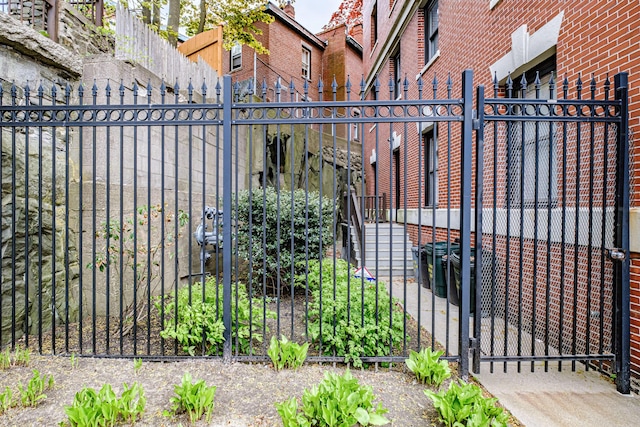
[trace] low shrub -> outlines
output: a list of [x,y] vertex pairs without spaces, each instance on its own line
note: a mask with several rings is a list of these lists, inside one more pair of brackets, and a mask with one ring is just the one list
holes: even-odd
[[308,275],[298,277],[298,281],[307,280],[309,288],[312,292],[312,300],[309,306],[309,337],[323,353],[333,353],[345,357],[345,363],[351,362],[356,367],[362,367],[361,356],[376,356],[387,355],[392,347],[399,348],[403,341],[404,335],[403,311],[391,300],[383,282],[362,281],[353,277],[353,270],[344,260],[335,260],[328,258],[321,262],[315,261],[310,262]]
[[268,187],[264,189],[257,189],[251,192],[243,191],[238,194],[238,207],[236,212],[238,249],[241,257],[252,260],[252,286],[257,289],[263,289],[263,276],[266,281],[267,292],[277,289],[277,285],[290,286],[294,284],[294,279],[291,275],[292,264],[305,263],[306,259],[320,259],[322,255],[322,248],[327,248],[333,240],[333,212],[336,204],[329,198],[320,197],[319,193],[296,190],[291,192]]
[[360,385],[348,370],[342,376],[332,373],[326,372],[324,380],[318,385],[304,391],[302,398],[302,408],[298,409],[298,402],[295,397],[275,405],[285,427],[332,426],[352,426],[358,423],[362,426],[375,425],[383,425],[391,422],[382,415],[388,412],[379,402],[376,407],[373,403],[375,397],[371,387]]
[[[200,348],[204,354],[210,355],[219,351],[218,346],[224,342],[224,332],[222,299],[222,289],[218,289],[218,285],[214,277],[209,277],[205,283],[204,290],[201,283],[195,283],[190,288],[186,286],[179,290],[177,297],[171,296],[167,297],[165,301],[157,300],[155,304],[159,314],[164,302],[164,312],[167,319],[165,329],[159,334],[166,339],[173,338],[181,345],[183,350],[193,356]],[[253,343],[262,343],[263,317],[275,318],[275,312],[267,309],[266,314],[261,302],[257,300],[250,301],[247,293],[243,284],[232,286],[231,308],[232,312],[232,336],[234,340],[233,349],[244,354],[250,354]]]

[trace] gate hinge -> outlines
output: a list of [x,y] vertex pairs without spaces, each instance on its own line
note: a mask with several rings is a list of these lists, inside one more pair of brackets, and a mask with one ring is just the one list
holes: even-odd
[[615,261],[625,261],[626,259],[626,252],[623,250],[617,248],[613,248],[611,249],[607,249],[607,254],[609,258]]
[[480,128],[480,122],[477,117],[477,110],[473,110],[472,117],[472,129],[475,130],[479,130]]
[[470,337],[469,340],[469,346],[470,350],[474,351],[478,351],[479,349],[479,341],[478,339],[474,337]]

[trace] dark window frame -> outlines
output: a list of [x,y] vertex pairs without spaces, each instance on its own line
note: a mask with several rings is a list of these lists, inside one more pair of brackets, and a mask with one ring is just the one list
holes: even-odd
[[425,60],[425,64],[429,62],[436,54],[438,50],[439,41],[438,30],[439,26],[438,9],[438,0],[431,0],[423,7],[424,25],[424,38]]
[[438,199],[438,170],[437,143],[435,129],[433,128],[422,134],[424,155],[424,207],[436,208]]
[[[552,208],[557,206],[558,200],[558,178],[557,159],[558,145],[557,126],[552,122],[538,122],[536,136],[536,122],[528,121],[518,121],[511,124],[509,138],[512,148],[507,159],[508,198],[510,206],[514,208]],[[538,73],[541,82],[541,86],[539,95],[540,99],[547,99],[551,93],[545,88],[551,76],[556,74],[556,55],[549,58],[535,66],[513,79],[512,99],[535,99],[535,80]],[[529,109],[533,107],[524,103],[514,106],[514,115],[521,115],[523,109]],[[536,190],[535,183],[532,188],[526,184],[534,182],[542,183],[538,187],[536,204]],[[527,83],[524,89],[521,84],[523,74]],[[505,90],[505,95],[509,97],[509,92]],[[524,188],[520,182],[525,182]],[[536,159],[536,145],[538,154]],[[557,98],[557,89],[554,94]],[[551,167],[551,175],[548,174]]]

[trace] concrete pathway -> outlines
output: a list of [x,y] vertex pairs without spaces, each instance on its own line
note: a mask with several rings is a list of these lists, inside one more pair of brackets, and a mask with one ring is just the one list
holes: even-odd
[[[564,362],[562,371],[558,371],[556,362],[550,362],[548,372],[544,372],[544,363],[537,363],[531,373],[531,362],[521,363],[521,371],[517,372],[517,363],[508,363],[504,373],[504,363],[495,363],[490,373],[490,363],[482,363],[480,375],[474,375],[476,379],[506,407],[526,427],[623,427],[640,426],[640,398],[637,394],[623,395],[617,392],[613,383],[595,371],[585,371],[584,365],[578,364],[575,372],[570,371],[570,363]],[[405,289],[403,280],[396,280],[393,284],[393,296],[402,301],[406,298],[405,308],[416,319],[420,316],[420,323],[428,330],[435,330],[435,338],[453,353],[457,351],[458,329],[458,308],[447,304],[444,298],[433,298],[431,291],[421,288],[412,279],[407,281]],[[450,318],[448,329],[446,325],[446,317]]]

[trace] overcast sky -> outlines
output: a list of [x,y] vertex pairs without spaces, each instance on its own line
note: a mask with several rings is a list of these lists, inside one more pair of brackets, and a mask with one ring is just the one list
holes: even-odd
[[342,0],[296,0],[293,4],[295,11],[297,21],[314,34],[319,32],[323,26],[329,22],[331,16],[338,8]]

